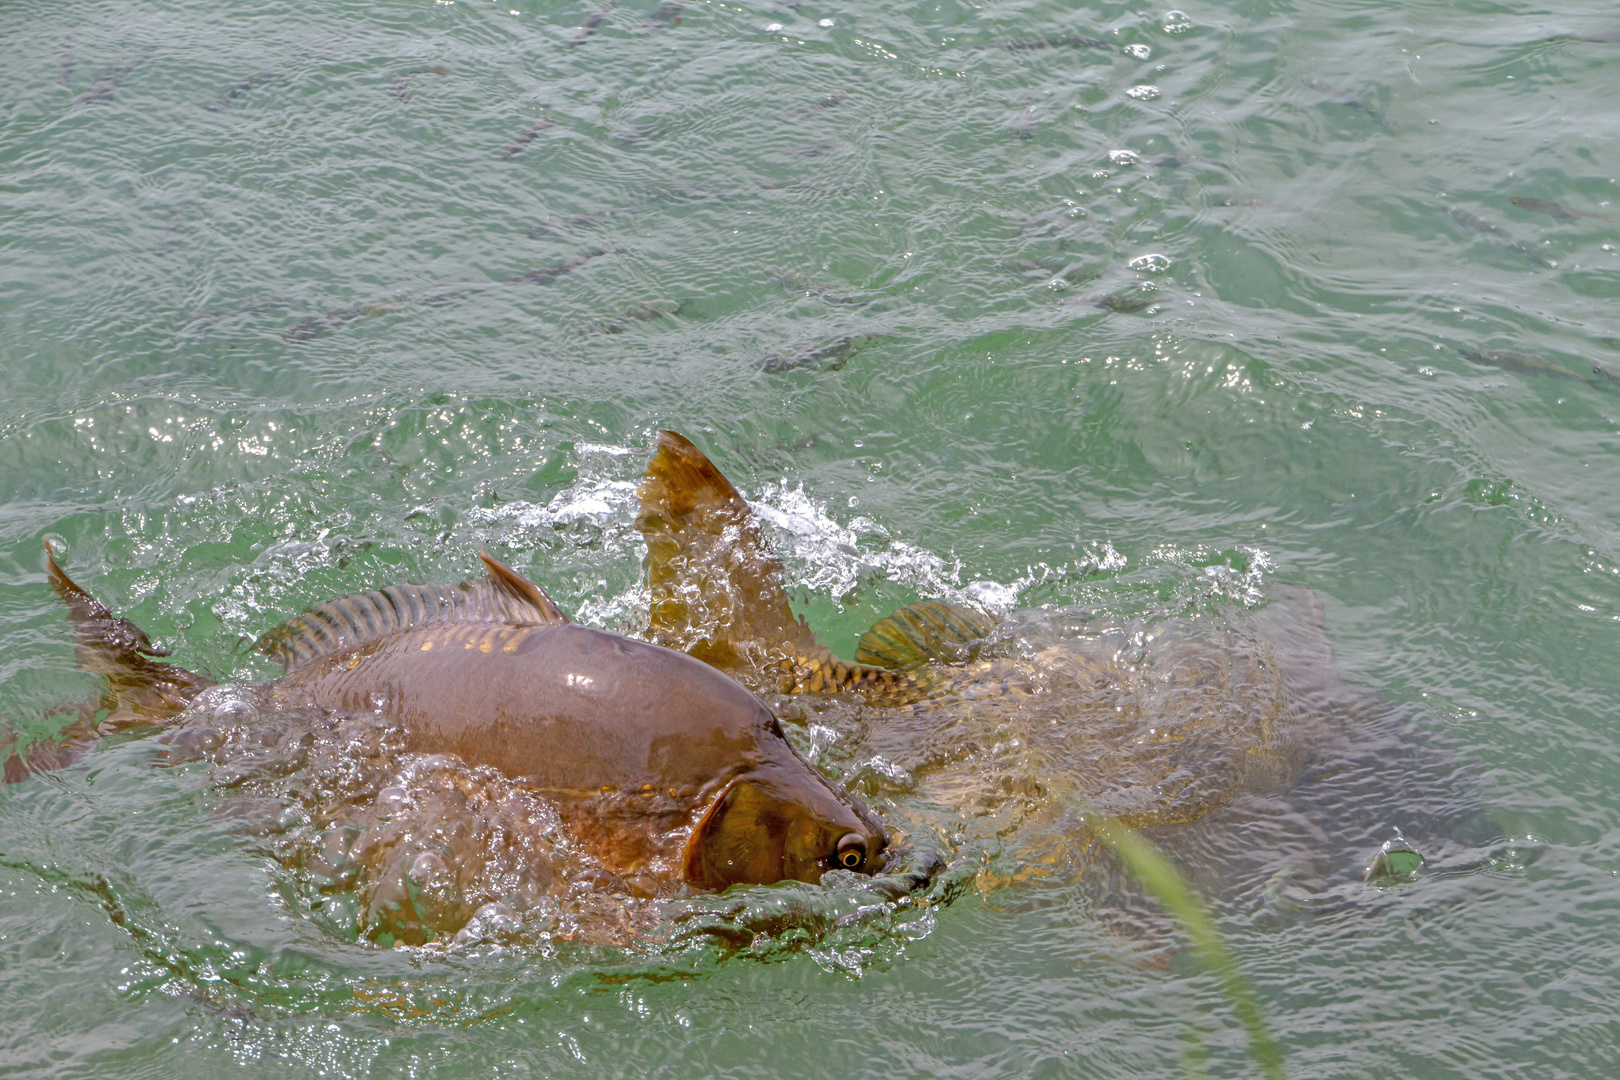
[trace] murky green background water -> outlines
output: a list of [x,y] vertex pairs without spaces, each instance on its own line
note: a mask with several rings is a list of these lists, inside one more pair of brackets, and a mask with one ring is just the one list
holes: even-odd
[[[1280,919],[1251,881],[1214,908],[1297,1076],[1606,1076],[1620,1053],[1620,743],[1614,703],[1620,693],[1620,391],[1591,364],[1620,372],[1620,229],[1601,217],[1558,218],[1508,202],[1522,196],[1620,218],[1620,43],[1605,5],[1193,3],[1183,13],[1108,4],[687,3],[677,23],[626,0],[577,45],[597,3],[371,1],[327,4],[7,3],[0,15],[0,719],[13,732],[49,732],[48,708],[86,689],[42,571],[41,538],[64,544],[76,575],[199,668],[245,681],[271,673],[239,643],[317,600],[394,580],[460,580],[485,544],[527,569],[585,622],[631,626],[641,605],[632,493],[658,426],[692,435],[765,510],[818,629],[845,653],[869,621],[912,596],[973,596],[998,607],[1084,602],[1114,613],[1241,604],[1247,588],[1284,581],[1318,591],[1345,671],[1438,756],[1459,804],[1477,804],[1491,828],[1407,886],[1350,893],[1329,912]],[[1174,947],[1134,962],[1080,886],[1041,882],[962,898],[930,919],[868,942],[711,964],[697,978],[602,980],[658,966],[590,950],[423,955],[354,945],[306,917],[294,879],[216,809],[203,772],[152,768],[147,740],[102,745],[80,767],[0,789],[0,1071],[17,1076],[420,1076],[663,1075],[1240,1076],[1255,1069],[1217,984]],[[1388,803],[1340,864],[1367,858],[1394,826],[1425,835],[1401,801],[1406,764],[1360,762]],[[1476,364],[1458,349],[1531,353],[1564,374]],[[1142,311],[1097,306],[1113,294],[1154,300]]]

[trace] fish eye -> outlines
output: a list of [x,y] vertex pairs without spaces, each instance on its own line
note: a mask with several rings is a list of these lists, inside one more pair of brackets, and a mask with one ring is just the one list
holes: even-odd
[[842,837],[838,842],[834,859],[836,865],[842,868],[852,870],[859,868],[865,861],[867,850],[866,842],[859,834],[850,833]]

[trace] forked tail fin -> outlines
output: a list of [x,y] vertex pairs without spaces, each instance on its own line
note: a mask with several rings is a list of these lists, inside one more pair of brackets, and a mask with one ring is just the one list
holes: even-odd
[[637,523],[647,542],[646,571],[651,600],[650,631],[656,641],[689,654],[754,685],[786,692],[858,692],[888,701],[918,699],[928,692],[917,675],[839,660],[819,641],[805,623],[792,614],[779,560],[772,553],[748,504],[713,464],[687,438],[668,430],[659,432],[657,448],[639,490],[640,506]]
[[100,727],[156,724],[182,710],[199,692],[213,684],[211,680],[173,665],[149,659],[167,655],[167,651],[156,648],[144,632],[127,619],[115,616],[110,610],[71,580],[58,564],[47,541],[49,580],[67,607],[76,642],[78,663],[82,670],[105,676],[108,686],[101,703],[109,714]]

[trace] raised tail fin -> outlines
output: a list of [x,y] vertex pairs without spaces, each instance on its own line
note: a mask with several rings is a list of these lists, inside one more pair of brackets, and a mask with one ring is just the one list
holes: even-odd
[[181,710],[213,681],[182,668],[148,658],[169,655],[153,645],[146,633],[127,619],[119,617],[71,580],[55,560],[53,549],[46,543],[49,580],[67,607],[76,642],[80,669],[104,676],[109,684],[101,704],[109,713],[100,728],[160,723]]
[[656,641],[689,654],[756,686],[787,692],[836,692],[848,690],[886,699],[915,700],[926,693],[914,675],[838,660],[791,610],[779,560],[772,553],[748,504],[713,464],[685,437],[668,430],[659,432],[657,446],[641,487],[637,524],[647,541],[646,571],[651,600],[650,630]]

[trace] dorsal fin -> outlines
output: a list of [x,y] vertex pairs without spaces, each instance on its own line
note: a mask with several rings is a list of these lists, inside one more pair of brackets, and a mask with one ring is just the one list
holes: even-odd
[[532,582],[481,550],[480,555],[489,572],[485,579],[470,579],[455,586],[401,584],[327,602],[265,634],[255,646],[290,670],[326,655],[350,649],[407,630],[431,624],[480,623],[507,625],[549,625],[569,622],[558,607]]
[[901,608],[877,623],[860,638],[855,654],[856,662],[897,670],[907,670],[933,659],[954,663],[967,659],[970,645],[984,638],[996,625],[996,620],[983,613],[933,600],[925,600]]
[[533,609],[534,615],[519,621],[527,623],[565,623],[569,621],[562,611],[536,584],[494,558],[484,549],[478,555],[486,567],[489,581],[495,589],[505,594],[519,612],[525,607]]

